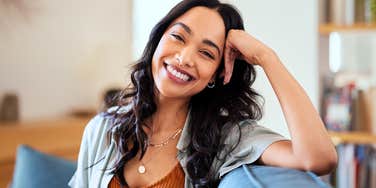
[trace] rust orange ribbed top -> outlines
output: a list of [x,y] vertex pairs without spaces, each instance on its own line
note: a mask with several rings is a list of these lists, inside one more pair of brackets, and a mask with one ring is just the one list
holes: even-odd
[[[182,168],[178,163],[168,174],[156,182],[146,187],[147,188],[183,188],[184,186],[185,180],[185,176],[184,172]],[[108,186],[108,188],[123,188],[120,183],[118,179],[114,176],[111,180]],[[124,188],[128,188],[127,186]]]

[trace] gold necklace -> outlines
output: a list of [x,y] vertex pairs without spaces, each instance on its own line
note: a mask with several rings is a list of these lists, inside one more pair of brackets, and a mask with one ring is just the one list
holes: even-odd
[[[166,145],[172,140],[173,140],[182,132],[182,128],[180,128],[176,130],[175,133],[171,135],[166,139],[163,142],[156,144],[148,142],[148,144],[146,145],[153,147],[162,147]],[[145,162],[144,161],[143,163],[141,158],[140,162],[141,163],[138,168],[138,173],[141,174],[147,173],[146,172],[146,163],[150,162],[150,161],[152,158]],[[158,153],[159,155],[159,152]]]
[[172,140],[173,140],[182,132],[182,128],[180,128],[176,130],[174,134],[171,135],[166,139],[160,143],[154,143],[148,142],[148,146],[155,147],[162,147],[166,145]]

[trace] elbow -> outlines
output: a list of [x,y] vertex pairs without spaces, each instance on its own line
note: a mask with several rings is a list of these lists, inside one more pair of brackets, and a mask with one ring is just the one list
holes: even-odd
[[305,165],[305,169],[306,171],[310,171],[314,173],[319,176],[325,175],[330,173],[337,167],[338,159],[336,151],[331,154],[326,156],[327,157],[317,156],[312,160],[308,160]]

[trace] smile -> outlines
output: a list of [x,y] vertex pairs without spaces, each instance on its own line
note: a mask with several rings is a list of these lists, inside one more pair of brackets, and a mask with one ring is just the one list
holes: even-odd
[[175,77],[181,80],[182,81],[187,82],[193,80],[194,78],[190,75],[189,74],[175,68],[174,66],[170,65],[167,64],[166,66],[166,70]]

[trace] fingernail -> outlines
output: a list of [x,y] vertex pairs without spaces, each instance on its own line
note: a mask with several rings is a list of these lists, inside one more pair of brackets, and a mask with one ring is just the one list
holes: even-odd
[[226,78],[223,83],[223,85],[226,85],[228,82]]

